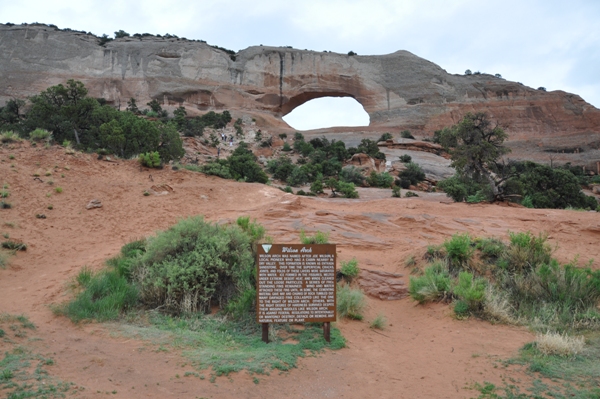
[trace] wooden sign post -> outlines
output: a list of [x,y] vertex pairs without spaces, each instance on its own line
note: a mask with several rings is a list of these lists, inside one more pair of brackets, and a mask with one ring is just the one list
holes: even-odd
[[262,340],[268,344],[268,323],[323,322],[324,338],[330,343],[330,322],[336,321],[336,278],[335,274],[336,256],[336,246],[332,244],[314,244],[310,245],[294,244],[263,244],[258,246],[257,257],[257,321],[262,324]]

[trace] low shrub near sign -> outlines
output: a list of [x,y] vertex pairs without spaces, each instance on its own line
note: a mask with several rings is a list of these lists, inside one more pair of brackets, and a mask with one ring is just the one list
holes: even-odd
[[[267,373],[272,369],[287,370],[296,366],[297,358],[327,348],[338,349],[346,344],[336,327],[331,329],[331,343],[325,342],[320,324],[307,323],[302,331],[288,324],[271,325],[269,345],[262,343],[260,327],[255,318],[256,291],[254,269],[257,244],[265,242],[265,228],[248,217],[240,217],[235,224],[219,225],[207,222],[201,216],[183,220],[171,228],[152,237],[131,242],[122,247],[120,255],[108,261],[105,269],[95,273],[85,266],[71,283],[76,296],[69,302],[54,306],[54,312],[67,316],[76,322],[87,320],[122,320],[121,332],[152,341],[163,348],[177,342],[177,348],[186,348],[184,355],[201,369],[211,367],[215,376],[245,369],[252,373]],[[205,309],[217,304],[222,310],[215,315],[205,315]],[[294,344],[284,343],[288,338],[294,340]]]

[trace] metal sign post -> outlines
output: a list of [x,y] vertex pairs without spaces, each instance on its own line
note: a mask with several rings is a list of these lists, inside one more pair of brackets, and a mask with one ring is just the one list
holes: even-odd
[[262,340],[268,344],[268,323],[323,322],[323,330],[325,339],[330,343],[330,322],[336,321],[336,278],[335,274],[336,256],[336,246],[332,244],[315,244],[311,245],[293,244],[263,244],[258,246],[257,257],[257,321],[262,324]]

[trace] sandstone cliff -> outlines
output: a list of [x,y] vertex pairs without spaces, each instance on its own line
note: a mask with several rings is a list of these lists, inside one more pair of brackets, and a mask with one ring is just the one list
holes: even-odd
[[24,98],[38,93],[48,87],[73,78],[84,82],[93,96],[102,97],[123,108],[129,98],[135,97],[140,105],[156,98],[169,108],[183,105],[190,111],[227,109],[256,116],[264,125],[284,129],[289,128],[281,117],[308,100],[325,96],[351,96],[361,103],[370,116],[368,131],[394,131],[408,128],[424,136],[431,135],[433,131],[457,122],[467,111],[487,111],[504,125],[517,152],[549,150],[572,152],[577,149],[586,153],[585,162],[596,161],[600,144],[600,111],[576,95],[559,91],[545,92],[486,74],[465,76],[449,74],[439,66],[405,51],[379,56],[358,56],[275,47],[257,46],[242,50],[233,56],[203,42],[151,36],[120,38],[101,46],[96,36],[79,32],[61,30],[41,24],[8,26],[0,24],[0,105],[10,98]]

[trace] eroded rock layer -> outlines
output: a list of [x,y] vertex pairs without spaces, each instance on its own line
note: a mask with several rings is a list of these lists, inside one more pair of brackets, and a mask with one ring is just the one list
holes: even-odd
[[233,55],[202,42],[151,36],[122,38],[100,45],[97,36],[73,31],[62,31],[50,26],[36,25],[0,25],[0,104],[13,97],[24,98],[71,78],[83,81],[93,96],[102,97],[123,108],[130,97],[137,98],[139,105],[158,98],[167,108],[182,105],[192,111],[227,109],[256,115],[264,124],[283,129],[290,127],[280,118],[308,100],[325,96],[351,96],[361,103],[370,116],[369,130],[393,131],[407,128],[430,136],[433,131],[457,122],[467,111],[487,111],[507,128],[511,141],[527,141],[526,147],[541,147],[561,152],[575,146],[597,150],[600,145],[600,111],[576,95],[560,91],[546,92],[485,74],[465,76],[449,74],[437,65],[405,51],[379,56],[350,56],[342,54],[260,46],[250,47]]

